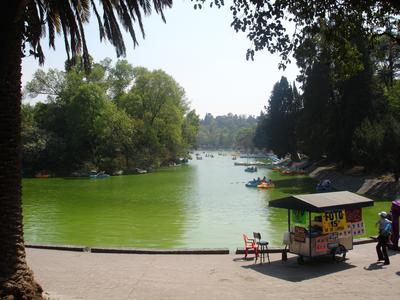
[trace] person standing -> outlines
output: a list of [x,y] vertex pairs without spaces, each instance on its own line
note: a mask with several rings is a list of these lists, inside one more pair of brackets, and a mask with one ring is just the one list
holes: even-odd
[[380,217],[376,224],[377,226],[378,224],[379,228],[378,242],[376,246],[376,249],[378,257],[378,261],[380,261],[384,260],[384,265],[389,265],[390,261],[387,252],[387,246],[389,237],[391,230],[391,222],[387,219],[387,215],[388,216],[386,212],[383,211],[378,214]]

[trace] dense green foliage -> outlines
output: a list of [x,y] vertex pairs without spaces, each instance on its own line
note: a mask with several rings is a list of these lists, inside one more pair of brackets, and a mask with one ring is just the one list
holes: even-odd
[[[286,63],[290,61],[291,54],[301,46],[309,32],[316,32],[321,28],[321,24],[328,20],[333,26],[327,32],[330,39],[330,44],[336,49],[343,47],[352,47],[346,38],[340,34],[338,29],[347,27],[347,22],[358,19],[362,25],[362,29],[370,35],[379,36],[385,36],[400,45],[400,35],[392,30],[400,26],[400,1],[396,0],[337,1],[333,0],[314,0],[310,1],[288,0],[234,0],[230,7],[233,17],[231,25],[237,32],[241,31],[247,33],[247,37],[251,42],[251,47],[247,52],[247,58],[253,59],[255,52],[265,49],[272,53],[277,53],[282,57],[283,63],[279,66],[284,67]],[[195,8],[203,8],[199,3],[206,3],[219,7],[225,4],[225,0],[193,0]]]
[[69,174],[73,172],[84,173],[93,169],[105,170],[109,172],[154,167],[175,162],[186,155],[188,149],[195,146],[195,139],[199,125],[199,119],[195,112],[189,110],[184,91],[172,77],[161,70],[150,71],[141,67],[134,68],[127,61],[121,60],[112,66],[110,59],[91,65],[92,72],[87,76],[80,63],[65,72],[54,70],[46,72],[39,70],[34,74],[34,78],[26,86],[25,91],[29,96],[47,95],[47,101],[43,103],[39,102],[35,106],[23,105],[23,169],[25,174],[33,174],[39,171],[45,171],[60,174]]
[[[283,88],[288,84],[277,83],[272,93],[267,111],[261,118],[256,131],[255,143],[274,150],[278,155],[293,154],[286,144],[295,143],[300,151],[315,159],[325,156],[329,159],[345,165],[360,164],[371,170],[388,171],[394,172],[397,178],[400,173],[398,162],[400,158],[400,110],[399,76],[400,66],[400,45],[385,36],[377,37],[364,30],[356,16],[352,21],[344,22],[346,26],[336,27],[345,43],[341,48],[331,41],[331,31],[335,24],[322,23],[319,29],[307,34],[295,52],[295,57],[301,70],[298,80],[302,85],[301,101],[287,102],[288,97],[280,95],[278,104],[289,103],[291,111],[295,112],[296,120],[287,119],[283,113],[274,120],[276,103],[274,102],[278,87]],[[290,131],[284,130],[290,126]]]
[[258,148],[268,148],[274,151],[274,153],[281,157],[289,153],[294,160],[298,160],[298,150],[296,134],[296,129],[300,110],[302,106],[301,99],[298,93],[295,85],[291,86],[285,77],[282,77],[280,81],[274,85],[267,108],[267,114],[262,114],[259,119],[260,120],[254,140],[255,144]]
[[250,151],[254,148],[252,141],[252,139],[257,121],[253,116],[235,115],[230,113],[227,115],[214,117],[211,113],[207,113],[202,121],[200,121],[200,127],[197,139],[197,143],[201,148],[223,149],[231,149],[235,148]]

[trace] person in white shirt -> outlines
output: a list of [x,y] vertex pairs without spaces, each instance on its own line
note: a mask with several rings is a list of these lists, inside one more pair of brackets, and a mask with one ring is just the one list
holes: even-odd
[[384,260],[384,265],[389,265],[390,263],[389,257],[387,253],[387,246],[390,232],[390,230],[388,234],[387,230],[387,226],[391,226],[391,222],[387,219],[387,215],[388,216],[386,212],[383,211],[378,214],[381,218],[376,223],[379,227],[378,244],[376,245],[376,249],[378,257],[378,261],[380,261]]

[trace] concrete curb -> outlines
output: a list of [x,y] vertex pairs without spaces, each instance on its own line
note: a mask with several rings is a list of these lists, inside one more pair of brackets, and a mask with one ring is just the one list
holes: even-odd
[[229,254],[229,248],[191,248],[183,249],[185,248],[179,249],[163,249],[141,248],[91,248],[91,252],[96,253],[120,253],[143,254],[193,254],[197,255],[212,254]]
[[164,249],[142,248],[106,248],[94,247],[92,248],[83,246],[61,245],[57,245],[35,244],[27,243],[24,247],[31,248],[53,250],[72,251],[81,252],[104,253],[127,254],[173,254],[177,255],[181,254],[204,255],[224,255],[230,253],[228,248],[200,248]]
[[[117,248],[89,247],[77,245],[57,245],[26,243],[24,247],[31,248],[53,250],[69,251],[82,252],[103,253],[126,254],[154,254],[177,255],[225,255],[230,254],[229,248],[186,248],[168,249],[146,248]],[[359,245],[376,242],[376,237],[370,237],[368,238],[361,238],[353,240],[353,245]],[[272,253],[277,253],[288,252],[288,249],[278,248],[272,248],[267,252]],[[238,248],[235,252],[235,254],[244,254],[244,248]],[[254,252],[249,249],[249,254]]]
[[25,247],[28,248],[44,249],[55,250],[69,251],[82,252],[89,251],[89,248],[84,246],[74,245],[57,245],[41,244],[37,244],[27,243],[26,242]]

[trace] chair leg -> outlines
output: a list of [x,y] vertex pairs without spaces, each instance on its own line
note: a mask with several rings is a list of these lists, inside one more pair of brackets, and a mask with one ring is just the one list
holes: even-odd
[[245,250],[245,254],[244,259],[247,259],[248,251],[247,247]]

